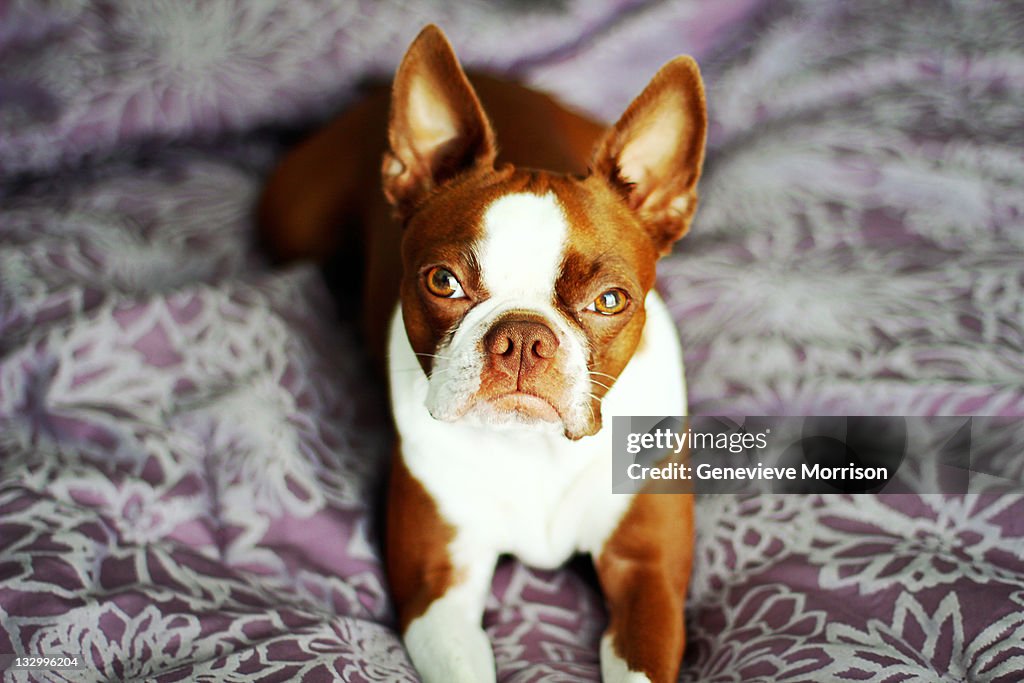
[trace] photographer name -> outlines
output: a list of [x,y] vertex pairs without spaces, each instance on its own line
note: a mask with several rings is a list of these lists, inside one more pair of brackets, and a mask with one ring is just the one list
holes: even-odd
[[830,467],[817,464],[812,465],[804,464],[799,467],[770,467],[759,463],[755,466],[715,466],[704,463],[694,467],[679,463],[671,463],[655,467],[645,466],[635,463],[628,466],[627,475],[631,480],[689,480],[712,481],[737,480],[804,480],[825,481],[848,480],[873,480],[884,481],[889,479],[888,467],[862,467],[850,463],[846,466]]

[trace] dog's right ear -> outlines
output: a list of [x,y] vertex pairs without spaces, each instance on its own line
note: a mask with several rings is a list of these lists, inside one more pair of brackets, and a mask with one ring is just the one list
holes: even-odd
[[384,193],[400,215],[405,215],[435,187],[478,164],[493,165],[496,149],[492,129],[476,95],[444,34],[434,25],[428,25],[421,31],[404,56],[393,83],[388,135],[389,149],[384,157],[382,170]]

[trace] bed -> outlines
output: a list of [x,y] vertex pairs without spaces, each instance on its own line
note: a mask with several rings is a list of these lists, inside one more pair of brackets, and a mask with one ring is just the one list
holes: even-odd
[[[381,488],[389,451],[383,391],[368,375],[352,330],[336,321],[324,285],[312,265],[272,268],[254,244],[251,210],[262,181],[287,144],[351,101],[363,80],[387,76],[423,23],[441,24],[466,64],[523,79],[606,121],[614,118],[662,62],[681,52],[696,56],[708,85],[711,128],[700,207],[691,232],[659,267],[659,286],[684,338],[692,412],[711,415],[1024,415],[1024,7],[1019,3],[939,3],[712,1],[409,2],[17,0],[0,5],[0,653],[81,655],[82,669],[5,672],[5,680],[134,681],[417,681],[397,633],[381,564]],[[697,556],[686,616],[689,636],[681,681],[1024,681],[1024,422],[1010,420],[999,486],[976,486],[969,494],[705,496],[698,503]],[[585,571],[534,571],[510,559],[499,566],[485,617],[502,681],[597,681],[597,643],[607,615]]]

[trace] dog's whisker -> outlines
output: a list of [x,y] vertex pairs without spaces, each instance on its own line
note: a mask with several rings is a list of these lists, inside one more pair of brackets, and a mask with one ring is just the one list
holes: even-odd
[[593,375],[602,376],[610,379],[614,381],[618,378],[610,374],[597,371],[588,371],[589,374]]
[[451,357],[439,354],[435,354],[419,352],[414,352],[415,355],[425,357],[438,359],[445,360],[451,360]]
[[599,381],[592,378],[589,381],[592,383],[604,388],[605,389],[610,391],[611,387]]

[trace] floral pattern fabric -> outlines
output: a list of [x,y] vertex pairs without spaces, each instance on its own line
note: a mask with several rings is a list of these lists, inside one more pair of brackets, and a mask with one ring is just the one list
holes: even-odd
[[[691,410],[707,414],[1024,415],[1024,5],[1017,3],[907,3],[738,0],[467,3],[190,0],[0,2],[0,653],[81,654],[88,668],[47,674],[49,681],[417,680],[396,632],[380,557],[381,496],[389,436],[381,389],[368,378],[351,331],[334,321],[324,286],[311,266],[270,269],[253,243],[252,202],[285,137],[315,125],[352,98],[359,81],[389,73],[422,23],[441,24],[466,64],[513,74],[605,120],[614,120],[660,65],[679,52],[696,55],[707,83],[711,126],[700,208],[691,232],[659,267],[659,284],[685,342]],[[708,496],[699,501],[697,554],[687,614],[689,640],[681,681],[1024,681],[1024,435],[1019,428],[991,458],[1009,478],[984,481],[967,496]],[[538,572],[511,560],[500,564],[485,617],[502,681],[598,681],[597,645],[606,617],[591,576],[575,567]],[[4,680],[34,680],[34,673],[7,671]]]

